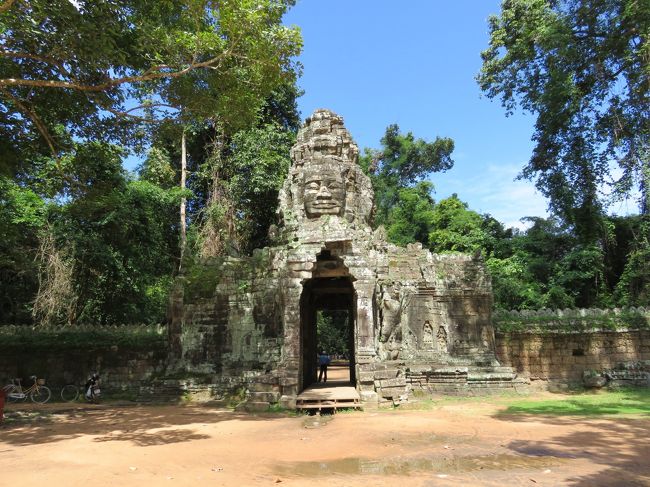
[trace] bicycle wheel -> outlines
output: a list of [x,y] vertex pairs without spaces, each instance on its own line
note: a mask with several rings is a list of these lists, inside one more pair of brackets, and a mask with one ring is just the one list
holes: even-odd
[[31,400],[36,403],[40,403],[41,404],[47,402],[51,396],[51,392],[49,388],[45,386],[39,386],[37,390],[32,391],[30,395]]
[[14,403],[25,399],[25,395],[21,393],[17,386],[13,384],[10,384],[6,386],[5,385],[4,389],[6,393],[6,399],[7,403]]
[[72,384],[68,384],[62,388],[61,393],[61,399],[66,402],[72,402],[78,399],[79,394],[79,390],[77,386]]

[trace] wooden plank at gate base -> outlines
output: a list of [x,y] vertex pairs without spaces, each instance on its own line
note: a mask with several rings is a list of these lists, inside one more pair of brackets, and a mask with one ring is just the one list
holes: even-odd
[[361,404],[348,404],[328,405],[311,404],[309,405],[297,405],[295,409],[331,409],[352,408],[361,408]]
[[353,387],[333,384],[331,385],[319,384],[308,388],[298,395],[296,399],[296,409],[310,410],[350,408],[361,408],[359,392]]

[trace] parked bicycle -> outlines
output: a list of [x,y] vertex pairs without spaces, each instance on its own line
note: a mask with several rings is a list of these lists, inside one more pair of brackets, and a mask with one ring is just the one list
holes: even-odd
[[66,402],[75,402],[80,396],[83,390],[83,397],[90,402],[98,402],[101,393],[100,388],[100,377],[98,373],[93,373],[82,387],[74,384],[68,384],[61,389],[61,399]]
[[17,378],[13,379],[11,384],[4,386],[7,401],[10,402],[24,401],[29,396],[32,401],[36,403],[46,403],[51,397],[51,392],[49,388],[45,386],[45,379],[39,379],[35,376],[31,376],[30,379],[33,380],[33,384],[29,388],[24,389],[21,383],[21,379]]
[[64,386],[61,390],[61,399],[65,402],[73,402],[77,400],[79,396],[79,387],[73,384],[69,384]]
[[98,373],[93,373],[85,384],[84,387],[84,396],[87,401],[97,403],[101,394],[100,387],[100,377]]

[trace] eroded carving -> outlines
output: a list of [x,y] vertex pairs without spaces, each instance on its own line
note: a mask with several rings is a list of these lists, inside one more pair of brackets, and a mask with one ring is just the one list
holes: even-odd
[[326,215],[343,217],[348,221],[369,224],[374,197],[370,181],[358,165],[359,150],[346,128],[341,117],[328,110],[320,109],[307,119],[297,137],[297,141],[291,152],[292,162],[288,177],[280,193],[279,215],[285,227],[294,228],[309,219],[313,220]]
[[320,164],[316,165],[312,164],[304,170],[304,185],[303,198],[305,211],[308,217],[312,218],[316,218],[322,215],[342,215],[344,208],[346,191],[344,178],[337,164]]

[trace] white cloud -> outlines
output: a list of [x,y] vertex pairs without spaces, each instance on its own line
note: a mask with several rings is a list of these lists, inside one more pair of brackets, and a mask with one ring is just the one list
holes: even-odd
[[490,164],[478,169],[473,169],[471,174],[461,178],[459,174],[435,175],[433,179],[436,189],[436,199],[441,199],[447,197],[453,193],[457,193],[460,199],[467,202],[472,210],[482,213],[488,213],[508,227],[526,229],[529,225],[520,221],[523,217],[532,216],[547,217],[547,201],[535,188],[532,182],[525,180],[515,180],[521,168],[517,165],[509,164],[496,165]]

